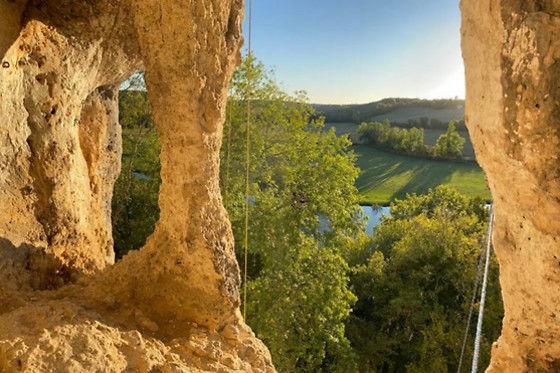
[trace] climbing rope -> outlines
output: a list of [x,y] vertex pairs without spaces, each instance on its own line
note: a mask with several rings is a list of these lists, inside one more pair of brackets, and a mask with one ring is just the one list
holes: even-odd
[[243,298],[243,316],[246,321],[247,295],[248,252],[249,236],[249,209],[250,203],[249,199],[250,167],[250,144],[251,114],[251,98],[252,94],[251,75],[252,51],[252,0],[249,0],[248,34],[247,67],[247,86],[248,92],[246,101],[247,109],[246,135],[245,174],[245,193],[244,216],[244,275]]
[[482,284],[481,297],[475,338],[473,355],[471,373],[477,373],[478,367],[482,329],[485,305],[490,259],[491,247],[491,242],[493,225],[494,210],[492,204],[490,207],[490,212],[486,245],[485,266],[484,271],[484,275]]
[[460,357],[457,370],[457,373],[461,373],[462,365],[468,339],[472,317],[474,311],[474,307],[478,293],[478,289],[482,275],[483,264],[484,254],[484,245],[481,244],[481,247],[478,261],[477,270],[475,281],[473,287],[472,296],[470,304],[468,316],[462,345]]
[[228,131],[227,135],[226,158],[226,162],[224,180],[223,184],[224,196],[224,200],[228,203],[228,193],[230,176],[231,160],[232,130],[232,126],[230,102],[226,103],[226,118],[227,122],[226,123]]

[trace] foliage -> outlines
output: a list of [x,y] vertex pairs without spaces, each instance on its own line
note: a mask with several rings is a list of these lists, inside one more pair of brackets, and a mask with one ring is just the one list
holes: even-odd
[[[449,187],[441,186],[423,196],[412,195],[392,205],[393,216],[385,219],[377,228],[373,238],[353,253],[350,263],[353,269],[352,281],[353,289],[359,299],[348,323],[348,335],[359,357],[359,372],[441,372],[456,371],[479,256],[484,235],[487,214],[482,200],[465,197]],[[499,336],[503,311],[499,291],[497,262],[492,261],[482,346],[482,366],[489,361],[490,344]],[[471,356],[472,330],[466,357]]]
[[353,366],[353,354],[348,340],[344,336],[346,327],[342,321],[347,319],[351,311],[350,307],[356,300],[354,296],[348,289],[348,264],[335,250],[320,249],[314,240],[303,237],[295,250],[288,248],[277,268],[265,267],[257,278],[250,284],[249,297],[250,312],[248,321],[272,351],[276,367],[282,372],[348,372]]
[[358,138],[361,143],[371,144],[392,151],[409,155],[425,157],[428,156],[435,159],[443,159],[448,160],[461,159],[464,145],[466,140],[459,134],[453,121],[448,124],[447,132],[439,137],[434,147],[431,148],[424,143],[424,130],[414,127],[408,129],[391,126],[390,122],[387,120],[383,122],[373,122],[360,124],[357,131]]
[[130,78],[128,87],[121,91],[119,103],[120,109],[120,115],[119,119],[123,130],[123,152],[121,166],[121,171],[114,188],[112,203],[112,220],[114,243],[117,259],[126,254],[129,250],[142,248],[149,234],[153,231],[159,215],[157,200],[160,182],[159,141],[151,117],[151,113],[148,98],[143,86],[143,80],[141,75]]
[[334,130],[325,131],[323,118],[314,118],[314,111],[301,92],[292,97],[281,91],[262,64],[249,56],[235,73],[231,85],[221,158],[221,185],[225,204],[230,216],[236,241],[239,262],[243,264],[244,219],[247,119],[247,104],[251,105],[250,143],[249,270],[248,322],[271,349],[276,365],[280,371],[314,372],[319,371],[351,371],[352,353],[344,333],[344,321],[348,316],[355,298],[348,288],[348,270],[344,258],[345,249],[353,237],[363,233],[357,205],[357,191],[354,185],[359,171],[354,165],[355,157],[348,149],[351,144],[347,137],[336,137]]
[[420,156],[426,156],[430,154],[428,146],[424,144],[424,133],[423,129],[413,128],[407,130],[397,127],[391,126],[388,120],[381,122],[362,123],[358,128],[358,137],[361,142],[375,145],[380,147],[409,155]]
[[434,157],[444,159],[458,159],[462,158],[462,153],[465,142],[465,140],[459,133],[456,128],[455,122],[449,122],[447,132],[439,137],[432,151]]

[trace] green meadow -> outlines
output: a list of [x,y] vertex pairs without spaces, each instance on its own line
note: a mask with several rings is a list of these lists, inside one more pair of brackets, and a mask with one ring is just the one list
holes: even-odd
[[357,185],[360,195],[360,203],[365,204],[385,205],[396,199],[404,198],[409,193],[416,193],[421,194],[426,192],[431,188],[444,184],[452,186],[465,195],[483,198],[490,201],[491,196],[486,183],[484,174],[481,168],[474,162],[461,162],[430,160],[391,153],[383,151],[368,145],[354,145],[353,149],[358,157],[357,165],[363,171],[357,181]]

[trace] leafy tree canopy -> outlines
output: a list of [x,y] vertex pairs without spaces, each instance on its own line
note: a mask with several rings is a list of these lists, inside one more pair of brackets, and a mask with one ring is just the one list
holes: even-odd
[[433,153],[434,157],[444,159],[461,159],[464,146],[466,140],[459,133],[456,128],[456,123],[452,121],[448,125],[447,132],[439,137],[433,149]]
[[[354,253],[350,262],[354,271],[352,277],[353,289],[359,300],[355,306],[348,325],[348,335],[359,357],[359,372],[443,372],[456,371],[481,248],[483,242],[487,213],[481,200],[474,200],[461,195],[451,188],[441,186],[422,196],[413,195],[392,205],[393,216],[384,220],[376,229],[373,238]],[[497,262],[492,261],[482,346],[483,353],[481,367],[488,363],[491,343],[499,336],[503,314],[499,288]],[[471,348],[474,330],[471,331],[467,353],[467,361],[472,352]]]
[[[353,354],[345,334],[345,322],[356,299],[348,289],[348,266],[345,260],[346,250],[363,229],[357,204],[357,191],[354,184],[359,172],[354,165],[355,155],[349,151],[350,141],[347,137],[336,137],[334,130],[325,130],[323,118],[317,118],[302,91],[290,96],[279,89],[270,72],[252,57],[248,57],[234,75],[230,91],[221,157],[221,181],[224,200],[232,223],[240,263],[243,263],[245,182],[247,134],[250,138],[249,187],[249,284],[247,321],[270,348],[278,369],[285,372],[351,371]],[[249,103],[251,107],[250,115],[246,110]]]

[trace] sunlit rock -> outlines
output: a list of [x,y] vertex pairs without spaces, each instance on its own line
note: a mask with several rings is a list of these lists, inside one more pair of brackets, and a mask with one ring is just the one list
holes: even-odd
[[502,335],[493,348],[490,372],[560,372],[560,163],[558,159],[560,152],[560,87],[560,2],[556,0],[532,1],[506,0],[462,0],[463,15],[462,39],[467,81],[466,120],[479,162],[486,171],[496,208],[494,245],[500,264],[500,278],[505,310]]
[[[239,312],[239,271],[234,255],[231,228],[221,201],[218,180],[218,166],[227,84],[239,59],[243,2],[238,0],[184,2],[179,0],[108,1],[35,0],[27,1],[0,0],[0,371],[84,371],[184,372],[213,371],[267,372],[274,370],[268,350],[244,323]],[[121,144],[117,100],[119,83],[143,68],[146,72],[146,82],[161,143],[162,184],[160,194],[161,218],[145,247],[114,264],[110,220],[110,203],[113,185],[119,171]]]

